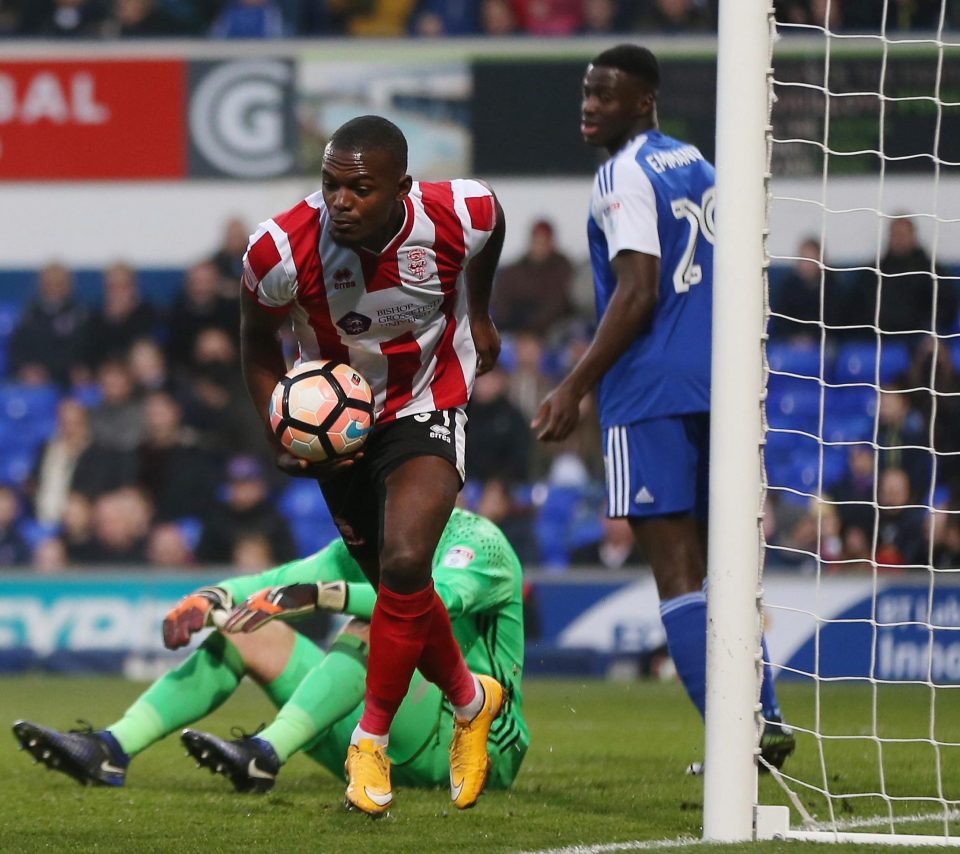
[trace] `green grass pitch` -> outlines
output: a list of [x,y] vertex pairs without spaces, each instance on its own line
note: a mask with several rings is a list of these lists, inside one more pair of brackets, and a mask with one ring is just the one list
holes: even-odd
[[[616,683],[585,680],[530,680],[524,689],[533,743],[513,791],[485,793],[476,809],[461,814],[450,806],[447,791],[399,790],[391,816],[377,821],[342,809],[343,783],[301,756],[285,766],[273,791],[265,796],[236,796],[225,779],[196,769],[173,736],[142,754],[132,764],[124,790],[88,789],[32,763],[9,734],[0,744],[0,852],[38,851],[153,852],[267,851],[272,852],[413,852],[417,854],[526,851],[618,843],[700,836],[703,779],[684,776],[686,764],[701,757],[702,726],[677,685],[649,682]],[[0,719],[8,724],[20,717],[67,729],[80,717],[100,726],[114,721],[144,686],[116,678],[28,676],[0,678]],[[921,687],[882,687],[877,694],[882,736],[921,740],[886,745],[883,760],[887,793],[896,796],[935,795],[937,755],[929,742],[931,692]],[[830,788],[838,794],[879,790],[878,746],[866,737],[822,742]],[[870,688],[834,688],[821,694],[820,727],[825,735],[870,735],[873,704]],[[271,717],[271,707],[257,689],[246,685],[203,726],[225,736],[235,724],[250,730]],[[960,743],[960,692],[943,688],[936,697],[936,740]],[[787,715],[802,725],[811,725],[818,710],[810,689],[794,684],[782,684],[780,694]],[[813,737],[801,736],[799,750],[784,769],[808,780],[822,780],[820,751]],[[960,748],[941,748],[939,758],[945,798],[960,799]],[[838,797],[834,802],[838,817],[848,820],[884,813],[884,805],[876,798]],[[764,803],[785,803],[777,784],[766,776],[759,783]],[[828,814],[823,797],[800,790],[806,807],[823,820]],[[796,851],[799,843],[781,842],[716,850]],[[895,808],[904,815],[930,810],[930,805],[905,802]],[[936,825],[908,825],[903,833],[931,831]],[[845,846],[844,850],[891,850],[881,846]]]

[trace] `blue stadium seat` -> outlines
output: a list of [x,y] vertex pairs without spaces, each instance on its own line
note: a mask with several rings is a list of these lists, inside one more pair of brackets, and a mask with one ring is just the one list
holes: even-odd
[[327,545],[330,541],[338,536],[338,532],[321,493],[315,481],[294,479],[279,497],[278,506],[281,513],[288,522],[297,547],[298,554],[302,556],[312,553]]
[[32,470],[36,455],[34,449],[22,448],[8,448],[0,451],[0,483],[20,486],[26,479]]
[[766,410],[768,422],[773,427],[802,430],[809,432],[815,432],[819,419],[821,390],[818,381],[771,375],[768,384],[768,395]]
[[70,396],[84,407],[88,408],[92,408],[100,404],[103,396],[101,388],[93,382],[82,386],[75,386],[71,391]]
[[327,525],[308,520],[299,520],[291,525],[291,529],[299,556],[308,556],[320,550],[339,537],[339,532],[331,519]]
[[321,491],[315,481],[306,479],[292,479],[279,498],[278,505],[281,513],[288,519],[311,518],[328,513]]
[[824,417],[823,432],[823,438],[830,442],[857,442],[872,441],[874,433],[874,420],[872,416],[856,412],[850,413],[840,410],[827,410]]
[[12,419],[31,418],[38,415],[44,415],[55,414],[60,395],[56,386],[50,385],[39,386],[14,383],[7,383],[0,386],[0,414]]
[[765,452],[768,457],[772,456],[777,457],[785,457],[791,454],[799,447],[809,440],[805,437],[791,432],[784,432],[780,430],[773,429],[768,431],[766,435],[766,441]]
[[817,489],[818,470],[816,460],[811,460],[800,456],[792,455],[788,460],[767,462],[767,479],[769,487],[793,489],[802,493],[815,494]]
[[818,346],[777,343],[770,343],[767,348],[767,359],[770,370],[810,377],[819,377],[821,373],[820,366],[820,350]]
[[40,543],[58,534],[59,526],[55,524],[43,523],[29,517],[20,520],[17,524],[17,529],[28,545],[31,551],[35,550]]
[[816,437],[772,432],[767,434],[767,444],[765,456],[769,482],[774,485],[789,486],[809,492],[815,490],[819,469],[822,463],[824,489],[830,487],[846,474],[848,447],[823,445]]
[[56,412],[60,393],[54,386],[33,386],[13,384],[0,385],[0,439],[3,443],[3,448],[12,451],[27,451],[32,455],[56,430]]
[[6,342],[16,327],[22,311],[22,307],[18,304],[9,302],[0,302],[0,345],[5,348]]
[[876,412],[878,392],[872,388],[860,386],[848,386],[844,387],[826,386],[824,390],[824,408],[825,416],[837,415],[867,417],[872,419]]
[[560,568],[568,566],[571,549],[600,538],[600,516],[603,506],[603,489],[597,485],[589,484],[584,486],[555,486],[548,489],[538,512],[534,528],[535,536],[539,547],[542,564],[547,567]]
[[[833,380],[838,383],[875,383],[877,367],[877,346],[875,342],[847,343],[839,349],[834,363]],[[879,383],[889,383],[910,368],[910,350],[905,342],[897,340],[886,340],[881,343],[879,367]]]
[[21,422],[10,420],[0,416],[0,455],[6,450],[19,449],[32,449],[38,447],[39,443],[34,435],[24,429]]
[[848,457],[849,451],[847,446],[824,446],[823,451],[823,486],[825,490],[829,490],[845,477],[848,469]]
[[481,481],[474,479],[467,479],[461,491],[461,498],[465,507],[470,510],[475,511],[483,490],[483,485]]
[[197,517],[181,517],[174,520],[174,523],[179,530],[183,539],[187,546],[191,551],[195,550],[202,534],[203,527],[203,523],[201,519]]

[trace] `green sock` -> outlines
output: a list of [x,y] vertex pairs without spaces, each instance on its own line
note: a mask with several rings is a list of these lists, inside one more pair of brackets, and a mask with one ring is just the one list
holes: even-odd
[[[364,699],[366,668],[366,644],[354,636],[342,635],[334,643],[323,660],[304,677],[272,723],[257,736],[272,744],[281,762],[285,762],[296,752],[351,711]],[[284,680],[285,672],[275,682]],[[274,683],[267,687],[269,693]]]
[[244,673],[243,662],[236,648],[217,632],[213,632],[183,663],[156,681],[133,703],[120,720],[107,728],[127,754],[133,756],[160,739],[179,728],[193,722],[215,710],[234,692]]

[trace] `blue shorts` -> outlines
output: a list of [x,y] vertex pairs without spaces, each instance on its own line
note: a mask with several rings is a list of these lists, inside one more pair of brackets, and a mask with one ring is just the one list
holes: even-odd
[[603,430],[604,458],[608,496],[608,516],[612,518],[633,517],[651,517],[680,513],[690,513],[701,519],[707,519],[709,459],[709,413],[693,413],[649,419],[624,426],[614,426]]

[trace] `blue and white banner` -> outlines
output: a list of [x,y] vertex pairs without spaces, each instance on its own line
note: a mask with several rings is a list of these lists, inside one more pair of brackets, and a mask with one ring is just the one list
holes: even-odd
[[[783,678],[804,675],[960,684],[960,583],[948,583],[940,574],[932,590],[925,576],[896,575],[878,580],[875,602],[873,579],[862,576],[813,576],[770,572],[764,578],[767,647]],[[145,676],[183,655],[166,652],[161,641],[161,618],[183,595],[222,576],[128,572],[48,576],[10,573],[0,577],[0,672],[35,667],[126,672],[130,676]],[[529,671],[538,672],[537,662],[553,657],[566,672],[601,672],[611,659],[639,656],[665,645],[655,584],[649,573],[612,577],[585,573],[575,577],[541,576],[534,581],[529,606]]]
[[[826,576],[818,580],[809,575],[769,572],[764,576],[765,632],[772,661],[779,666],[781,678],[815,675],[825,678],[836,677],[960,684],[960,579],[952,583],[939,574],[932,590],[926,575],[893,575],[877,580],[875,603],[873,579],[868,576]],[[537,583],[534,588],[541,627],[538,643],[546,649],[585,650],[616,658],[647,653],[665,643],[655,583],[648,573],[634,581],[588,580],[577,583],[560,579]]]
[[164,650],[161,637],[161,626],[164,615],[182,596],[199,587],[218,580],[207,575],[132,573],[89,573],[51,576],[9,573],[0,578],[0,671],[42,666],[52,669],[73,669],[126,672],[135,676],[149,662],[158,657],[170,661],[182,657]]

